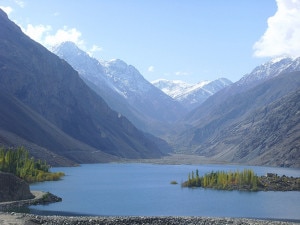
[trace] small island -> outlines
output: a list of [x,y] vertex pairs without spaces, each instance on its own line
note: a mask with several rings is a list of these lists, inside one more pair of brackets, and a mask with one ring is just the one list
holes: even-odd
[[212,172],[208,173],[203,176],[199,176],[199,171],[193,172],[188,175],[188,180],[182,183],[182,187],[195,187],[210,188],[220,190],[229,190],[252,191],[300,191],[300,178],[288,177],[284,175],[279,177],[277,174],[269,173],[265,176],[258,176],[250,169],[245,169],[242,171],[228,172],[222,171]]

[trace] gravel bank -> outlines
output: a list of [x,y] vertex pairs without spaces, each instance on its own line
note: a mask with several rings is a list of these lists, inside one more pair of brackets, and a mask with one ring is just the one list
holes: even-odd
[[[5,225],[6,224],[29,225],[105,225],[148,225],[152,224],[159,225],[222,225],[229,225],[227,224],[236,225],[285,225],[300,224],[300,223],[294,222],[273,221],[267,220],[244,219],[240,218],[219,218],[197,217],[75,217],[53,216],[40,216],[28,214],[12,213],[0,213],[0,223]],[[15,221],[17,223],[10,223]]]

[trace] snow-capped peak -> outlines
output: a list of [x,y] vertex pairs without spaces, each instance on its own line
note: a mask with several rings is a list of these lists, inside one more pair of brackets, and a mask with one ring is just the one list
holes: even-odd
[[155,86],[160,89],[171,97],[182,103],[184,105],[189,108],[194,108],[204,102],[207,98],[223,88],[231,84],[232,82],[225,78],[221,78],[214,81],[202,81],[195,84],[188,84],[182,81],[178,80],[171,80],[161,79],[150,82]]
[[275,77],[284,72],[299,70],[300,68],[299,62],[300,58],[293,59],[289,57],[277,57],[261,65],[256,67],[252,72],[243,76],[237,83],[238,86],[248,85],[255,82],[262,81]]
[[268,62],[265,63],[268,63],[273,64],[279,62],[284,59],[288,58],[291,59],[290,57],[284,56],[281,56],[273,58]]

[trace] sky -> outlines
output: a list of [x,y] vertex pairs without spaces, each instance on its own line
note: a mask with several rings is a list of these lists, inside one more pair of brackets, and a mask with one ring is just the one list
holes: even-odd
[[83,50],[100,60],[120,59],[137,68],[147,80],[152,81],[157,79],[180,80],[193,84],[206,80],[214,80],[221,77],[227,78],[234,82],[238,80],[257,66],[275,57],[288,56],[295,57],[300,56],[300,0],[83,0],[0,0],[0,7],[8,14],[9,18],[22,28],[26,34],[49,49],[58,44],[65,41],[73,41]]

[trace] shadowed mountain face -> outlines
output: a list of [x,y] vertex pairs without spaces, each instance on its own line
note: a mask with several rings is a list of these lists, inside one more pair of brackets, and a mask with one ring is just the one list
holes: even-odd
[[[222,154],[222,158],[228,158],[232,161],[252,164],[257,165],[265,165],[289,167],[300,167],[300,105],[300,90],[297,90],[274,102],[251,113],[246,119],[227,128],[218,139],[225,143],[227,151]],[[212,151],[224,148],[215,146],[209,149]],[[216,152],[213,154],[217,155],[221,153],[220,152]]]
[[[297,142],[299,139],[299,112],[299,106],[296,102],[300,85],[300,72],[291,72],[293,73],[282,74],[258,84],[257,86],[240,93],[231,95],[221,94],[217,94],[209,99],[199,108],[189,115],[188,120],[190,127],[179,135],[177,139],[177,145],[181,147],[183,151],[191,151],[203,155],[221,160],[232,162],[238,162],[262,165],[290,166],[299,167],[299,157],[292,157],[298,154],[299,148]],[[289,133],[288,137],[285,135]]]
[[102,152],[69,136],[47,120],[10,94],[0,89],[0,146],[5,146],[14,147],[23,146],[30,151],[31,155],[37,158],[46,159],[49,164],[53,166],[57,166],[61,165],[66,166],[74,165],[75,163],[94,162],[105,162],[118,159]]
[[[74,139],[97,150],[116,156],[133,158],[146,157],[159,157],[161,153],[156,145],[147,139],[145,135],[134,127],[126,118],[111,110],[101,97],[91,90],[81,79],[76,71],[68,64],[63,60],[59,58],[37,43],[33,41],[21,32],[20,28],[8,19],[6,14],[0,10],[0,88],[6,93],[14,97],[34,111],[62,132]],[[67,149],[67,147],[57,150],[62,156]],[[22,130],[23,134],[17,134],[28,140],[25,134],[27,130]],[[44,142],[39,144],[45,148],[48,145]],[[30,130],[30,124],[26,124],[25,128]],[[13,125],[19,129],[18,124]],[[14,133],[14,130],[9,131]]]

